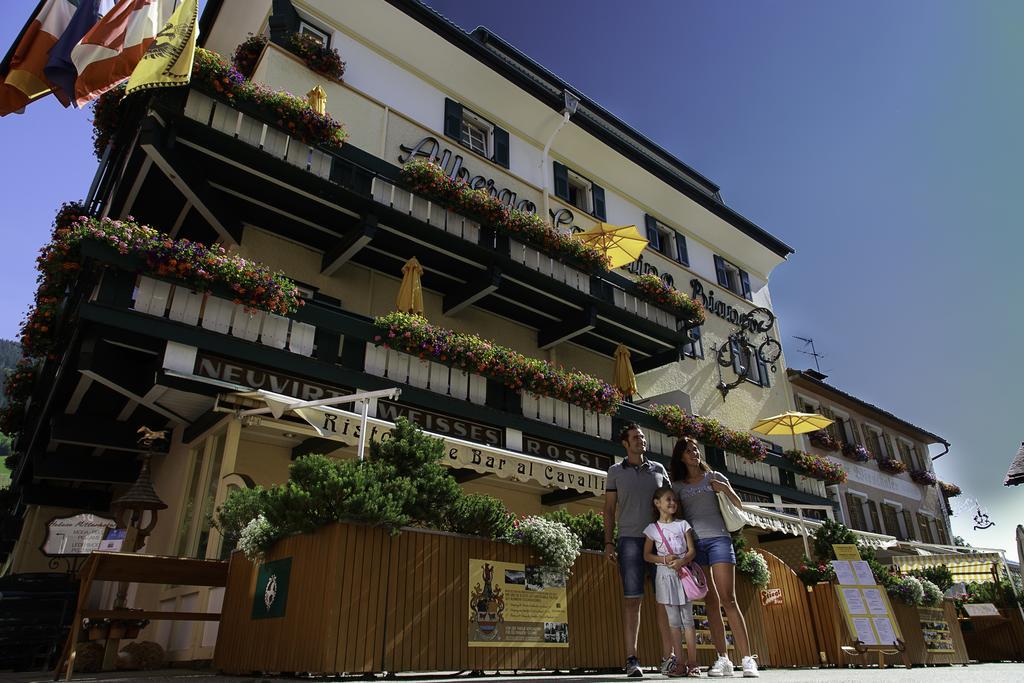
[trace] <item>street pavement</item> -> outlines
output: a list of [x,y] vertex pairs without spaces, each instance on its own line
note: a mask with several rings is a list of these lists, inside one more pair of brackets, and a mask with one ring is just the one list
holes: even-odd
[[[606,674],[580,675],[556,674],[549,673],[512,675],[508,672],[480,677],[452,674],[431,674],[427,675],[403,674],[391,677],[376,677],[348,676],[331,678],[311,676],[289,677],[257,676],[248,677],[224,676],[205,671],[173,669],[150,672],[126,672],[99,674],[76,674],[73,680],[82,683],[253,683],[309,681],[313,682],[378,680],[385,681],[444,683],[539,683],[543,682],[566,683],[603,683],[613,681],[641,680]],[[760,680],[793,683],[861,683],[939,681],[976,681],[988,683],[1024,683],[1024,663],[998,663],[963,666],[940,666],[907,670],[901,667],[853,669],[775,669],[762,671]],[[22,673],[0,672],[0,683],[48,683],[53,679],[45,672],[32,672]],[[644,681],[669,680],[662,675],[647,674]],[[737,674],[733,679],[739,681],[742,677]]]

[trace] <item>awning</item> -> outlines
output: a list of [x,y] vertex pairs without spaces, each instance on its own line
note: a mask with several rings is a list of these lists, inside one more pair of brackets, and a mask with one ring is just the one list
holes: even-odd
[[[442,463],[455,469],[467,469],[505,479],[524,482],[532,481],[544,487],[556,489],[570,489],[599,496],[604,495],[606,475],[604,471],[570,463],[564,463],[536,457],[501,448],[464,440],[423,430],[426,434],[443,441],[447,450]],[[290,412],[300,417],[322,438],[351,443],[354,439],[364,443],[386,439],[396,424],[373,417],[366,417],[366,438],[360,427],[363,415],[327,406],[289,407],[308,403],[296,398],[262,390],[229,393],[218,399],[237,403],[241,400],[270,408],[273,419],[260,423],[266,426],[278,426],[284,431],[294,431],[294,423],[277,420]]]
[[[800,517],[782,512],[749,506],[745,506],[744,515],[750,525],[770,531],[774,531],[796,536],[803,536],[805,527],[808,535],[812,535],[822,526],[821,522],[813,519]],[[872,549],[885,549],[895,546],[899,541],[894,537],[862,531],[853,530],[861,544]]]
[[972,581],[979,582],[993,581],[1002,562],[1002,556],[998,553],[957,553],[905,556],[897,556],[892,558],[893,564],[899,568],[901,572],[905,572],[943,565],[947,566],[953,576],[954,581],[967,583]]

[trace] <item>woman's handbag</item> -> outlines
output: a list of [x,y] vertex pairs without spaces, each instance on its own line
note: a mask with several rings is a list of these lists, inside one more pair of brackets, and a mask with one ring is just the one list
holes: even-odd
[[[704,598],[708,591],[708,587],[706,577],[700,565],[693,563],[689,565],[677,568],[676,572],[682,584],[684,592],[688,600],[699,600]],[[655,522],[656,529],[661,537],[664,547],[669,554],[675,555],[675,551],[671,547],[666,538],[659,524]]]
[[727,497],[723,492],[716,492],[719,507],[726,529],[730,532],[734,532],[742,530],[747,523],[743,514]]

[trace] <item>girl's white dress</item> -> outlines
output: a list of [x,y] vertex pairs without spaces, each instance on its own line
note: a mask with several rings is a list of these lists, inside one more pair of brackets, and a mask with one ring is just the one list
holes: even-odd
[[[686,520],[677,520],[667,524],[653,522],[644,529],[644,534],[654,542],[656,552],[659,556],[674,555],[681,557],[687,553],[686,532],[692,528]],[[655,579],[656,599],[659,604],[674,605],[685,605],[688,601],[681,582],[676,571],[665,565],[658,564]],[[660,525],[661,531],[673,551],[669,552],[664,543],[656,525]]]

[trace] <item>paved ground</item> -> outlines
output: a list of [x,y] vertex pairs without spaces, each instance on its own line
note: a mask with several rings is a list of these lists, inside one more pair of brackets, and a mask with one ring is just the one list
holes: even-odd
[[[497,683],[537,683],[548,681],[559,683],[598,683],[633,680],[620,675],[560,675],[548,673],[543,675],[493,675],[481,677],[471,677],[467,675],[444,674],[424,676],[405,674],[391,678],[366,679],[362,677],[324,678],[308,677],[292,678],[219,676],[208,672],[177,669],[145,673],[78,674],[73,680],[83,683],[128,683],[138,681],[144,683],[269,683],[275,681],[336,681],[391,680],[405,682],[419,681],[437,683],[462,682]],[[763,671],[760,680],[793,683],[843,683],[894,682],[977,681],[987,683],[1018,683],[1024,680],[1024,664],[981,664],[968,666],[917,668],[909,670],[900,668],[874,669],[780,669]],[[0,683],[48,683],[52,678],[44,673],[18,673],[0,672]],[[644,680],[668,680],[663,676],[650,674]],[[736,676],[734,681],[740,681],[742,677]]]

